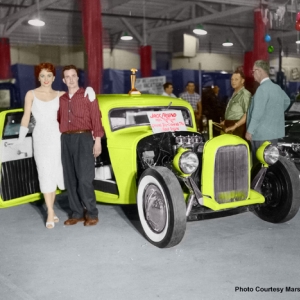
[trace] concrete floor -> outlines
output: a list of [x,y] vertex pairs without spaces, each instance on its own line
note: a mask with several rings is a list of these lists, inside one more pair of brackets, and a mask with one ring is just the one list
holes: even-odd
[[[287,223],[277,225],[264,222],[250,212],[228,217],[192,222],[188,223],[184,239],[177,247],[166,249],[160,249],[153,246],[141,235],[141,230],[135,209],[130,210],[117,206],[98,204],[100,223],[94,227],[84,227],[82,223],[67,227],[62,222],[67,218],[68,206],[66,193],[58,196],[56,204],[56,212],[61,221],[51,230],[46,229],[44,225],[45,211],[42,203],[28,204],[0,210],[1,235],[0,240],[0,300],[65,300],[74,299],[78,300],[93,299],[147,300],[160,299],[164,300],[191,299],[300,299],[300,292],[286,292],[285,287],[300,288],[300,260],[299,256],[300,236],[300,214]],[[257,286],[259,289],[284,288],[284,292],[256,291]],[[253,289],[253,291],[235,291],[236,287]]]

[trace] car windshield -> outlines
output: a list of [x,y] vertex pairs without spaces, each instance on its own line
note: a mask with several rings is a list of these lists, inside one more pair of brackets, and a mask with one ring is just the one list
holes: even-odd
[[[152,112],[165,111],[171,109],[167,107],[142,107],[144,108],[138,107],[131,107],[129,108],[120,108],[112,109],[109,113],[109,115],[111,130],[114,131],[124,128],[136,126],[142,126],[150,124],[147,114],[148,112]],[[186,126],[191,127],[193,126],[190,111],[185,107],[178,107],[172,106],[171,110],[180,110],[181,112]]]

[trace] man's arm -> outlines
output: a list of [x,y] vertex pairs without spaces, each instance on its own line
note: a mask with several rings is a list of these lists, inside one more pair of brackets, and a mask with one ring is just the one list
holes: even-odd
[[238,121],[232,126],[225,128],[225,132],[227,133],[228,132],[232,132],[238,128],[239,127],[246,123],[246,112],[239,121]]
[[251,141],[252,139],[252,134],[251,134],[248,132],[246,132],[245,137],[247,140]]
[[246,114],[248,110],[251,100],[251,96],[252,97],[250,93],[248,94],[245,95],[245,93],[243,97],[241,100],[240,104],[242,108],[244,113]]
[[197,109],[196,113],[200,118],[202,114],[202,103],[200,99],[197,103]]
[[104,135],[104,131],[101,120],[101,111],[100,111],[98,102],[96,96],[95,97],[95,101],[92,101],[89,99],[87,104],[88,106],[90,117],[92,125],[93,135],[94,138],[100,137],[100,138]]
[[95,158],[98,157],[101,153],[102,152],[101,139],[100,137],[96,137],[95,140],[93,148],[93,154]]
[[95,140],[93,148],[93,154],[95,158],[99,156],[101,154],[102,150],[101,142],[101,138],[104,134],[103,125],[102,127],[101,118],[101,114],[97,100],[96,100],[92,102],[89,102],[89,106],[91,121],[92,121],[93,135]]
[[261,88],[259,87],[256,92],[253,99],[253,107],[252,111],[250,115],[250,121],[247,130],[247,132],[251,134],[252,135],[256,132],[262,119],[264,118],[266,105],[268,101],[268,96],[266,92]]

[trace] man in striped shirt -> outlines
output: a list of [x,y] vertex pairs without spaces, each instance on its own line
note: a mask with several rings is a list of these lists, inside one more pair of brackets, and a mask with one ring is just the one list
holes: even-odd
[[201,99],[199,94],[195,92],[195,83],[192,81],[188,81],[186,87],[186,91],[182,93],[179,97],[190,103],[194,111],[197,127],[198,129],[200,126],[200,120],[202,116],[202,106]]
[[101,152],[101,137],[105,134],[101,122],[101,115],[94,91],[90,91],[89,97],[85,96],[85,92],[83,88],[79,88],[78,81],[79,80],[77,68],[73,65],[63,67],[63,82],[68,86],[68,92],[60,97],[60,105],[58,113],[58,120],[60,125],[62,149],[62,160],[65,183],[68,193],[69,204],[72,213],[69,219],[64,222],[65,225],[73,225],[79,222],[84,222],[85,227],[98,224],[98,211],[96,207],[96,201],[93,184],[95,174],[94,163],[95,157],[99,156]]

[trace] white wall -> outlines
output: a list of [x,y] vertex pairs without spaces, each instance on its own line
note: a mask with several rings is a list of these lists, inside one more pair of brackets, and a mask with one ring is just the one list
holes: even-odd
[[11,64],[18,64],[36,65],[42,62],[50,62],[56,65],[62,65],[75,64],[79,68],[84,68],[84,53],[81,47],[67,47],[57,46],[39,45],[34,46],[11,46]]
[[114,49],[111,53],[110,49],[104,49],[103,52],[103,64],[105,69],[108,68],[122,70],[129,70],[132,68],[140,69],[140,59],[139,54],[133,51],[129,51],[117,49]]
[[[35,65],[45,61],[50,62],[56,65],[62,65],[75,64],[78,68],[85,69],[85,60],[83,46],[69,47],[59,46],[35,45],[37,46],[11,46],[11,63],[14,64],[18,63],[22,64]],[[172,69],[187,69],[211,71],[218,71],[222,70],[230,72],[234,71],[237,66],[243,65],[243,54],[239,55],[231,55],[208,53],[198,53],[196,57],[192,58],[172,58]],[[140,67],[140,58],[137,47],[136,50],[128,50],[114,49],[111,53],[110,49],[105,48],[103,51],[103,59],[104,69],[109,68],[123,70],[134,68],[139,69]],[[290,73],[293,68],[298,68],[300,73],[300,57],[282,57],[282,67],[285,71],[288,80],[290,80]],[[275,67],[278,71],[279,58],[271,55],[270,60],[270,65]],[[155,52],[153,49],[152,58],[152,68],[156,69],[155,58]]]
[[[294,81],[292,77],[291,78],[291,73],[292,69],[297,68],[300,74],[300,58],[290,57],[282,57],[282,71],[284,71],[288,81]],[[273,66],[277,72],[279,68],[279,57],[276,58],[270,58],[270,66]],[[296,80],[296,81],[300,81],[300,78]]]
[[[64,65],[73,64],[82,69],[85,69],[85,63],[84,50],[80,47],[52,46],[39,45],[35,46],[11,46],[11,64],[18,64],[36,65],[42,62],[50,62],[56,65]],[[127,69],[135,68],[139,69],[140,59],[138,52],[115,49],[111,52],[110,49],[103,49],[103,60],[104,68],[109,68],[122,70]]]
[[10,49],[11,59],[11,63],[14,64],[19,63],[23,64],[34,65],[39,63],[39,48],[35,46],[30,46],[26,47],[11,47]]
[[59,65],[61,66],[73,64],[76,65],[77,68],[84,69],[85,67],[85,61],[84,52],[82,49],[82,47],[60,47],[60,52]]
[[220,71],[222,70],[230,72],[234,71],[237,67],[243,65],[243,59],[244,59],[243,55],[238,56],[236,55],[225,55],[221,54],[203,53],[198,53],[196,57],[192,58],[172,58],[172,69],[182,69],[180,68],[189,69],[211,71]]

